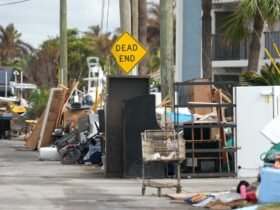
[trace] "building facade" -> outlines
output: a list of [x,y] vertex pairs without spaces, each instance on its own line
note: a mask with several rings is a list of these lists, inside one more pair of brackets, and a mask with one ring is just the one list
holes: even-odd
[[[225,18],[229,15],[233,13],[239,1],[237,0],[213,0],[212,19],[212,56],[213,78],[216,80],[222,79],[225,80],[240,80],[240,75],[247,70],[249,52],[250,38],[241,41],[230,46],[226,45],[223,40],[222,37],[223,28],[222,27],[225,22]],[[278,23],[269,27],[265,25],[263,33],[261,37],[261,48],[260,53],[258,71],[267,63],[271,63],[269,59],[266,55],[264,49],[266,48],[271,53],[272,57],[279,61],[279,57],[273,47],[273,43],[276,43],[279,48],[280,44],[280,24]]]
[[[184,81],[196,78],[202,77],[202,66],[201,61],[203,50],[201,44],[202,43],[201,36],[201,20],[202,14],[201,1],[197,0],[177,0],[175,13],[176,13],[176,74],[175,81]],[[240,0],[212,0],[213,4],[211,15],[212,15],[212,65],[213,73],[212,78],[215,80],[223,80],[240,81],[241,77],[240,75],[247,70],[249,53],[250,38],[241,41],[230,46],[224,43],[222,36],[223,32],[223,27],[226,17],[234,12],[239,1]],[[280,49],[280,22],[271,26],[265,25],[263,33],[261,37],[261,46],[258,70],[259,70],[267,63],[271,62],[265,54],[264,50],[266,47],[276,61],[280,61],[279,57],[273,47],[274,42]]]

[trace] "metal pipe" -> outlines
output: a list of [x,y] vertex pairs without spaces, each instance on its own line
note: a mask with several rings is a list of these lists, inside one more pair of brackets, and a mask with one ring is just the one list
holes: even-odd
[[273,45],[273,46],[279,58],[280,58],[280,53],[278,48],[275,42]]
[[277,71],[278,74],[280,74],[280,71],[277,65],[269,52],[266,48],[264,48],[265,52],[271,61]]
[[[21,85],[23,82],[23,72],[21,70],[20,74],[21,78]],[[23,89],[21,87],[20,100],[23,98]]]

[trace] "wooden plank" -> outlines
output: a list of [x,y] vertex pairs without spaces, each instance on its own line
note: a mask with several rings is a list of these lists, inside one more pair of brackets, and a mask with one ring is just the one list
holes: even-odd
[[34,128],[34,129],[28,138],[27,137],[26,147],[31,150],[36,150],[40,137],[40,134],[43,120],[45,112],[45,110],[41,115],[39,119]]
[[62,116],[64,107],[66,103],[67,99],[68,100],[70,92],[69,93],[69,88],[68,88],[65,86],[61,84],[58,86],[58,87],[63,89],[64,93],[63,102],[63,106],[60,110],[56,123],[56,126],[54,127],[58,128],[58,127],[61,123]]
[[232,103],[232,101],[229,96],[227,96],[220,88],[220,90],[214,86],[213,85],[213,89],[216,91],[220,91],[221,93],[222,98],[225,102],[230,103]]
[[[225,121],[224,110],[223,108],[219,107],[217,109],[217,114],[218,122],[221,123]],[[223,149],[226,145],[226,137],[225,133],[224,128],[220,128],[220,133],[221,145]],[[223,158],[223,162],[227,165],[227,169],[229,173],[230,172],[230,168],[228,152],[223,152],[222,154]],[[217,99],[219,104],[223,103],[222,102],[221,88],[220,90],[216,91],[216,99]]]
[[52,88],[51,91],[48,102],[41,130],[40,135],[40,139],[38,144],[38,148],[48,146],[52,141],[53,140],[52,133],[55,128],[59,114],[61,111],[64,105],[64,101],[65,91],[61,88]]
[[77,88],[79,83],[80,82],[75,82],[77,83],[74,83],[72,88],[71,89],[70,93],[64,102],[64,105],[62,111],[63,113],[64,111],[65,110],[68,103],[71,98],[71,97]]

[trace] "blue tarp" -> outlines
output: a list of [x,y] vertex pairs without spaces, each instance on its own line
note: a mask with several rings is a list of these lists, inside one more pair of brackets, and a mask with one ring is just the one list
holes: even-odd
[[166,112],[168,117],[174,122],[175,120],[179,122],[183,122],[192,121],[196,119],[194,115],[181,114],[177,114],[176,112],[176,114],[173,112]]

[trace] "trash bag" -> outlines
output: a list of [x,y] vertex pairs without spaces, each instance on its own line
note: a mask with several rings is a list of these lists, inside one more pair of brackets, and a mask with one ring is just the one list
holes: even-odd
[[280,155],[280,143],[276,144],[275,144],[265,153],[261,154],[260,158],[261,158],[262,161],[264,161],[264,163],[269,163],[274,164],[276,159],[276,156]]
[[93,153],[90,158],[90,162],[93,164],[100,164],[102,161],[101,155],[102,156],[101,152],[97,151]]

